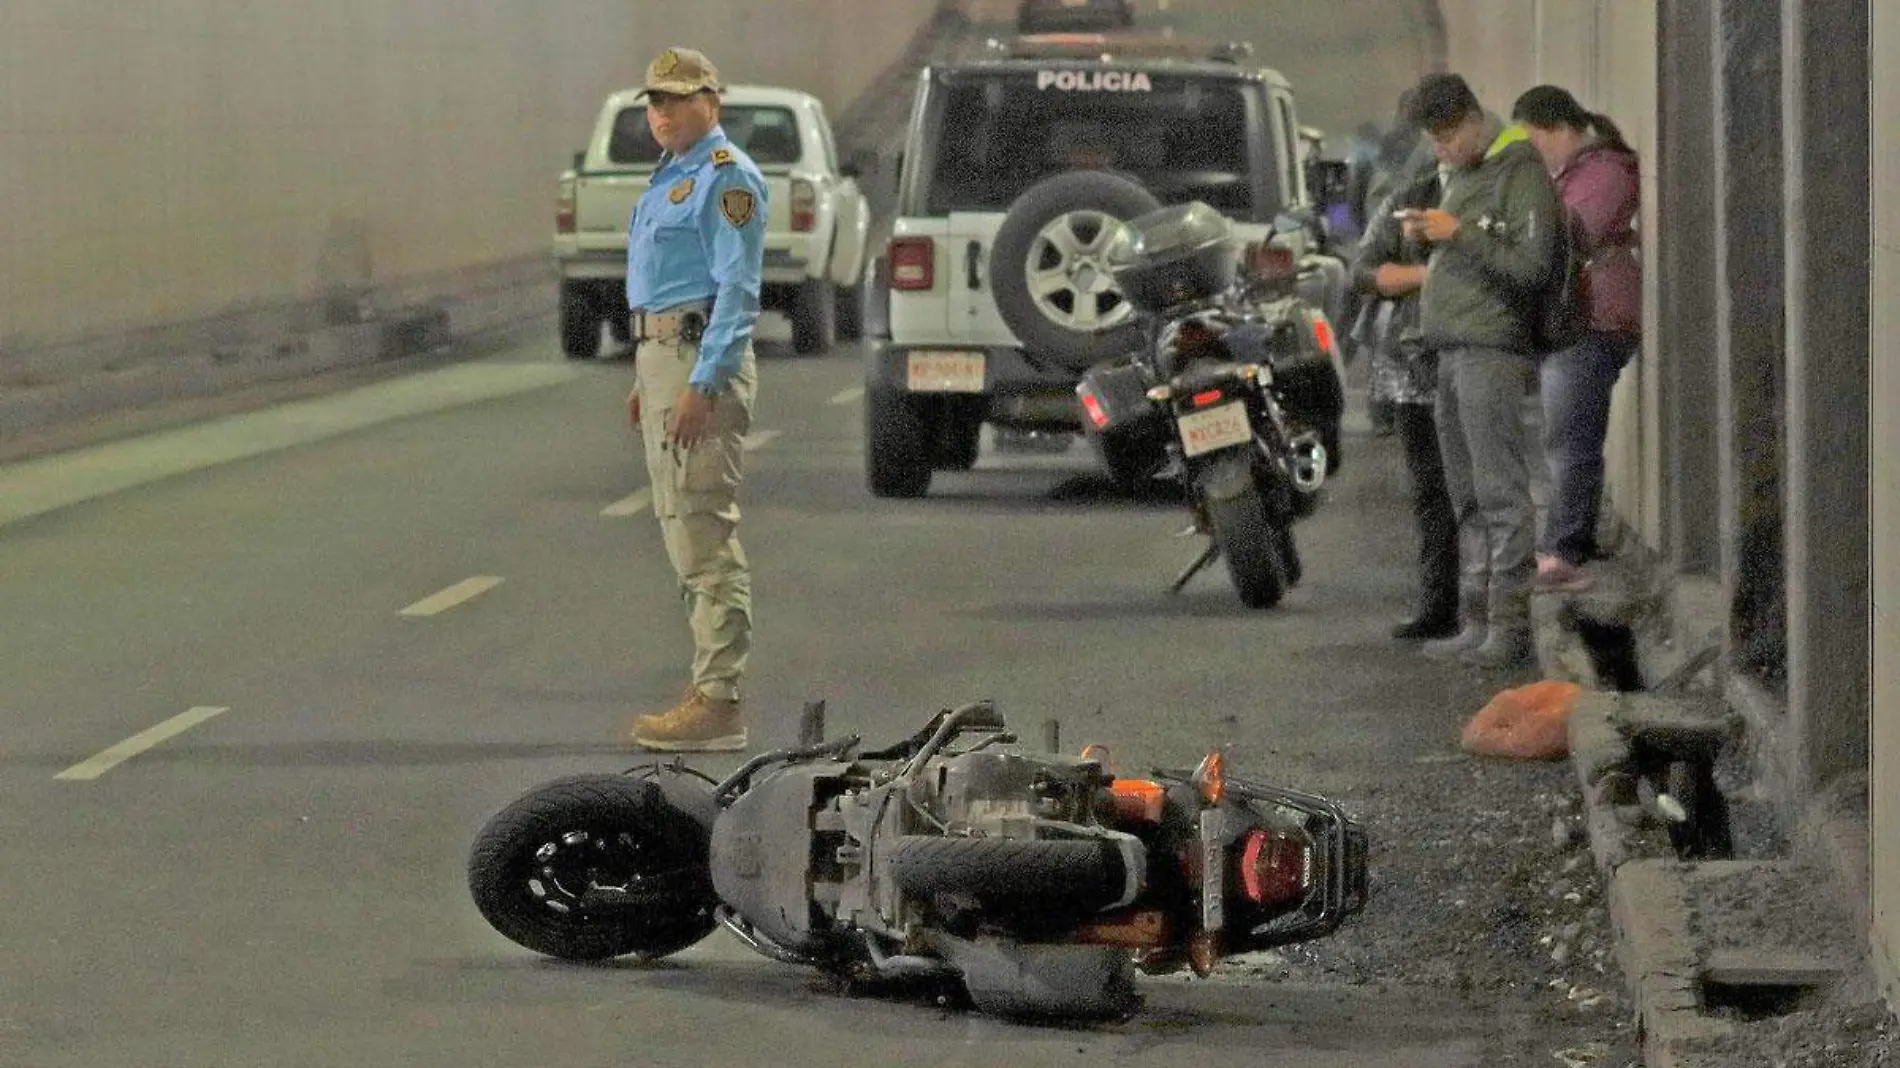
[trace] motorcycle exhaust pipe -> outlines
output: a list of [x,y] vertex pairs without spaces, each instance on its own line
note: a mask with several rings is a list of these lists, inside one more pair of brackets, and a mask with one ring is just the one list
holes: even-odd
[[1297,491],[1309,494],[1317,492],[1325,483],[1327,468],[1327,450],[1316,434],[1306,433],[1295,438],[1291,443],[1289,464],[1292,480]]

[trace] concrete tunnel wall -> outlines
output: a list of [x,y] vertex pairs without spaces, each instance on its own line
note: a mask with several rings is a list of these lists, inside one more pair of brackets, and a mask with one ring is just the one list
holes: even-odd
[[835,116],[899,53],[937,6],[936,0],[877,0],[873,19],[864,0],[773,0],[771,26],[762,26],[757,1],[713,0],[678,6],[613,0],[489,0],[332,0],[319,4],[249,4],[231,0],[20,0],[0,5],[0,229],[0,389],[25,384],[7,370],[18,354],[63,343],[312,298],[331,290],[388,286],[545,254],[551,234],[556,177],[584,141],[605,93],[636,82],[651,55],[668,43],[705,49],[731,80],[789,84],[819,93]]

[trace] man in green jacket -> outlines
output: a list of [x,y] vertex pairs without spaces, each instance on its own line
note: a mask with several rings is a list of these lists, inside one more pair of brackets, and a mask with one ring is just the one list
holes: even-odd
[[1485,111],[1465,81],[1455,73],[1426,76],[1414,93],[1413,113],[1450,175],[1439,207],[1405,214],[1406,233],[1431,246],[1427,273],[1420,295],[1420,340],[1440,354],[1436,417],[1447,485],[1461,525],[1476,525],[1488,550],[1483,571],[1469,570],[1460,583],[1460,634],[1425,646],[1426,654],[1496,668],[1522,667],[1534,659],[1529,600],[1534,576],[1535,512],[1530,488],[1537,447],[1525,430],[1523,405],[1538,383],[1532,328],[1539,298],[1556,265],[1560,203],[1539,155],[1521,128],[1509,128]]

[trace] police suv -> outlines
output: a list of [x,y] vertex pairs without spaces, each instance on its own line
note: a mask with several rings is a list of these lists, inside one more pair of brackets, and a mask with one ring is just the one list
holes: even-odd
[[[1318,221],[1308,202],[1298,119],[1290,84],[1276,72],[1250,63],[1251,48],[1099,35],[1064,35],[995,44],[984,59],[923,70],[904,147],[893,231],[866,292],[872,318],[889,324],[866,348],[867,482],[878,497],[915,497],[927,494],[934,470],[966,470],[976,463],[983,423],[1014,431],[1077,431],[1083,425],[1075,387],[1085,369],[1142,347],[1141,327],[1108,271],[1104,256],[1116,226],[1160,205],[1202,200],[1226,214],[1246,243],[1267,238],[1291,251],[1301,270],[1301,291],[1316,308],[1335,309],[1345,290],[1345,264],[1315,252]],[[1333,347],[1330,324],[1317,316],[1323,347]]]

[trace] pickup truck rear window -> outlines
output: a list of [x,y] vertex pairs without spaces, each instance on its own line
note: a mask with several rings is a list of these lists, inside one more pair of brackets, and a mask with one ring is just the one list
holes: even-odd
[[926,199],[929,214],[940,215],[956,211],[1003,211],[1025,189],[1049,176],[1080,168],[1107,168],[1131,174],[1167,204],[1198,199],[1233,217],[1250,214],[1254,198],[1245,89],[1233,84],[1119,72],[1063,70],[969,80],[940,86],[944,101]]
[[[803,156],[796,116],[790,109],[780,107],[727,105],[721,109],[721,124],[729,138],[761,166],[786,165],[798,163]],[[614,165],[632,167],[654,167],[662,151],[651,136],[644,107],[623,109],[616,117],[608,149],[608,161]]]

